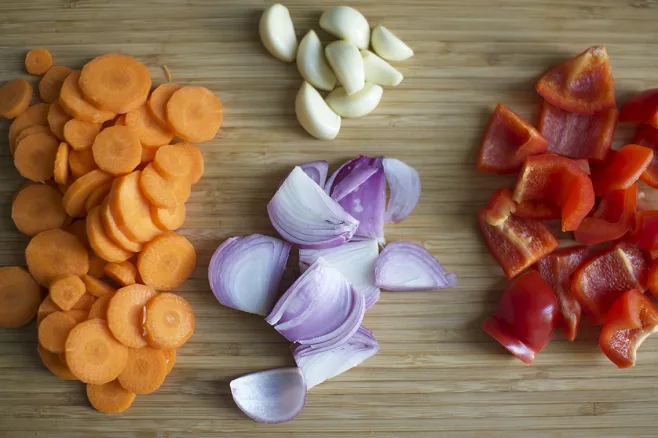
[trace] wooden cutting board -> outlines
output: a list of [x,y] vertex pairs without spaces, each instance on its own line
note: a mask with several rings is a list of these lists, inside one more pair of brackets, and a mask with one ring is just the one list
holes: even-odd
[[[193,277],[178,290],[191,302],[197,316],[197,333],[179,353],[178,364],[159,392],[138,398],[131,409],[119,417],[104,416],[90,408],[81,383],[59,381],[45,370],[37,357],[35,324],[18,330],[0,330],[0,438],[36,436],[61,437],[311,437],[425,437],[656,436],[658,400],[658,340],[647,339],[634,369],[618,370],[597,348],[597,331],[587,326],[574,344],[557,336],[530,368],[515,359],[480,329],[481,321],[492,313],[507,283],[480,240],[473,217],[495,189],[513,179],[476,173],[474,162],[480,136],[490,112],[499,100],[533,121],[539,101],[532,84],[550,65],[598,43],[608,46],[619,100],[658,83],[658,3],[652,0],[459,0],[353,1],[372,24],[385,24],[415,49],[416,57],[397,65],[406,78],[399,87],[386,89],[380,106],[366,118],[345,120],[337,141],[321,142],[310,137],[296,124],[293,101],[301,82],[295,66],[283,64],[267,54],[259,42],[257,22],[268,1],[157,0],[7,0],[0,2],[0,82],[23,75],[23,56],[31,47],[48,47],[58,64],[78,67],[96,55],[118,51],[132,55],[149,65],[155,83],[165,82],[162,66],[166,65],[177,83],[207,85],[222,98],[226,118],[218,138],[202,146],[207,172],[192,194],[183,233],[193,241],[200,261]],[[359,367],[311,390],[301,416],[286,425],[266,426],[251,421],[234,406],[227,383],[244,373],[294,364],[286,341],[260,318],[227,309],[217,303],[209,289],[206,269],[214,249],[230,235],[273,232],[264,209],[281,179],[295,163],[327,158],[334,167],[357,154],[394,156],[418,168],[424,188],[418,208],[404,224],[386,227],[388,241],[407,239],[423,244],[460,280],[458,288],[426,293],[383,293],[381,301],[367,314],[364,325],[376,333],[382,352]],[[0,128],[0,264],[23,264],[26,239],[16,231],[10,218],[10,197],[23,182],[14,169],[6,141],[7,122]],[[336,2],[287,1],[300,38],[317,24],[322,11]],[[629,141],[630,129],[619,129],[617,143]]]

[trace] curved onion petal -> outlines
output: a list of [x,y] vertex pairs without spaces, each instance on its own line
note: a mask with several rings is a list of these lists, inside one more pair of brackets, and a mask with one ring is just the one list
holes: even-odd
[[375,272],[376,286],[386,290],[395,291],[419,291],[434,290],[449,287],[453,287],[457,285],[455,273],[447,273],[437,260],[423,247],[411,242],[392,242],[387,245],[379,256],[375,266]]
[[365,313],[365,300],[363,294],[356,291],[339,271],[319,257],[316,262],[300,276],[297,280],[279,300],[270,314],[265,320],[290,341],[319,348],[337,346],[347,341],[359,327]]
[[291,247],[288,243],[272,237],[256,234],[248,236],[229,238],[218,247],[211,259],[208,270],[209,283],[215,296],[222,305],[240,310],[265,316],[270,312],[277,297],[278,288],[282,278]]
[[378,241],[372,240],[352,241],[335,248],[316,250],[300,249],[299,254],[299,263],[302,273],[320,257],[343,274],[356,290],[364,294],[367,310],[379,299],[380,291],[375,285],[375,264],[379,255]]
[[418,202],[421,191],[421,184],[419,176],[416,170],[399,160],[391,158],[384,158],[383,163],[384,172],[389,186],[390,197],[388,203],[385,214],[385,220],[389,222],[398,223],[407,218],[415,208]]
[[272,224],[285,240],[302,248],[326,248],[338,246],[350,239],[358,227],[359,222],[347,213],[337,202],[332,199],[307,175],[299,167],[295,167],[283,183],[267,206],[268,213]]
[[307,390],[350,369],[355,367],[379,352],[379,345],[372,332],[361,326],[348,341],[340,346],[322,351],[299,345],[293,346],[293,354],[296,362],[303,374]]
[[325,186],[328,173],[328,161],[324,160],[319,160],[317,161],[309,162],[298,165],[313,181],[321,187]]
[[238,378],[230,382],[231,392],[236,405],[247,415],[254,420],[262,423],[273,424],[286,422],[295,418],[301,411],[305,405],[306,393],[306,388],[303,376],[299,368],[282,368],[253,373]]

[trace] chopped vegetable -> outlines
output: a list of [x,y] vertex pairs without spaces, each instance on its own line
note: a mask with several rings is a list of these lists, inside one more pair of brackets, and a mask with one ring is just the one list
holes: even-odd
[[168,144],[173,139],[174,135],[168,127],[163,127],[151,113],[146,104],[127,113],[125,121],[127,127],[131,129],[138,137],[142,145],[149,147],[154,147]]
[[120,175],[130,173],[140,164],[141,160],[142,146],[137,135],[130,128],[125,126],[116,125],[105,129],[95,137],[92,147],[93,158],[99,168],[113,175]]
[[67,76],[64,80],[61,87],[59,99],[59,103],[66,113],[78,120],[94,123],[101,123],[116,118],[115,112],[101,110],[89,103],[82,94],[78,85],[80,80],[80,71],[74,71]]
[[186,216],[186,209],[185,204],[181,204],[172,208],[159,208],[155,206],[151,205],[151,217],[155,225],[162,231],[171,231],[179,229],[184,223]]
[[55,157],[53,176],[54,182],[58,184],[67,184],[69,177],[69,159],[70,149],[68,144],[64,142],[61,142],[57,150]]
[[56,311],[43,319],[38,328],[38,336],[39,344],[52,353],[63,353],[66,340],[70,332],[77,324],[76,320],[62,312]]
[[559,207],[552,202],[544,199],[525,200],[515,205],[514,215],[522,218],[531,219],[542,221],[547,220],[556,220],[561,218],[561,211]]
[[383,163],[383,168],[389,188],[389,198],[387,207],[385,213],[385,221],[393,223],[399,223],[408,217],[415,208],[420,197],[421,187],[420,177],[415,169],[399,160],[391,158],[384,158]]
[[59,106],[58,100],[60,96],[61,89],[65,80],[72,72],[70,68],[63,66],[52,66],[45,74],[39,83],[39,93],[41,98],[44,102]]
[[74,179],[78,178],[98,168],[94,160],[92,149],[88,149],[77,151],[71,149],[69,152],[69,166],[70,172]]
[[157,171],[152,163],[148,163],[142,171],[140,177],[140,188],[145,197],[154,205],[160,208],[173,208],[186,202],[191,194],[191,184],[187,178],[168,179]]
[[146,346],[141,348],[131,348],[129,351],[128,360],[124,369],[118,376],[118,381],[122,387],[131,392],[138,394],[148,394],[153,392],[159,388],[165,380],[167,373],[167,364],[164,351]]
[[104,265],[104,274],[113,281],[122,286],[129,286],[136,283],[137,269],[134,264],[128,261],[117,263],[108,263]]
[[175,91],[177,91],[182,88],[182,85],[171,83],[162,84],[154,89],[149,98],[147,104],[151,114],[156,121],[164,128],[169,129],[167,118],[166,107],[167,103]]
[[53,135],[42,133],[36,133],[28,136],[21,140],[17,145],[14,156],[14,164],[16,168],[22,176],[32,181],[39,182],[44,182],[53,177],[55,159],[60,142]]
[[329,165],[326,160],[319,160],[317,161],[309,162],[298,165],[313,181],[321,187],[324,187],[327,179]]
[[628,189],[632,184],[636,183],[639,178],[652,162],[654,157],[654,153],[652,149],[637,145],[629,144],[610,154],[610,158],[600,165],[592,169],[592,180],[596,194],[599,196],[610,190]]
[[98,187],[91,192],[85,202],[85,211],[88,213],[95,207],[101,206],[110,192],[112,187],[112,181],[108,181],[108,182]]
[[139,184],[141,173],[140,171],[136,171],[122,177],[115,179],[113,188],[109,196],[109,209],[118,227],[128,239],[141,243],[149,242],[163,232],[155,226],[151,218],[150,211],[151,205],[142,193]]
[[42,76],[52,67],[52,56],[49,51],[43,48],[37,48],[29,51],[25,58],[25,67],[27,72],[33,75]]
[[75,235],[59,229],[54,229],[39,233],[30,240],[25,251],[25,256],[29,272],[40,285],[48,287],[53,280],[59,277],[72,274],[77,275],[82,275],[88,272],[89,266],[88,252]]
[[637,184],[633,184],[627,190],[613,190],[605,192],[592,216],[584,218],[578,229],[574,232],[575,240],[583,244],[595,244],[618,239],[633,229],[635,221],[635,215],[637,199]]
[[12,119],[23,113],[28,108],[33,92],[32,87],[23,79],[19,78],[8,82],[1,87],[0,88],[0,117],[8,119]]
[[192,169],[194,162],[194,158],[187,149],[179,147],[178,145],[165,145],[157,148],[153,161],[153,165],[156,171],[165,178],[170,179],[184,178],[189,181],[189,175]]
[[87,292],[96,297],[101,297],[105,295],[111,294],[115,292],[115,289],[105,282],[93,276],[85,274],[81,278],[84,284]]
[[196,253],[194,248],[187,238],[174,232],[167,232],[145,244],[143,250],[139,253],[137,261],[137,268],[143,283],[158,290],[170,290],[178,287],[191,276],[196,266]]
[[98,318],[106,320],[107,318],[107,309],[110,301],[113,297],[115,293],[111,293],[102,296],[97,299],[92,305],[88,315],[88,319],[93,319]]
[[72,217],[82,217],[87,213],[85,207],[86,201],[93,191],[111,181],[113,176],[100,170],[96,169],[91,171],[76,179],[68,189],[63,198],[63,204],[67,214]]
[[148,301],[157,295],[156,291],[150,287],[139,284],[136,284],[118,289],[110,301],[107,308],[107,316],[108,326],[115,338],[128,347],[135,348],[145,347],[147,343],[143,336],[142,325],[145,318],[144,313],[144,309]]
[[640,125],[637,129],[633,143],[650,149],[654,152],[653,159],[644,172],[640,175],[640,180],[654,188],[658,188],[658,129],[650,125]]
[[84,295],[86,291],[85,285],[79,276],[75,275],[68,275],[56,279],[50,284],[49,291],[49,295],[53,302],[61,309],[65,311],[71,310],[80,299]]
[[108,262],[122,262],[132,257],[133,253],[125,250],[113,242],[108,236],[104,229],[100,214],[100,207],[95,207],[88,214],[86,222],[87,233],[90,246],[97,255]]
[[60,355],[53,353],[47,350],[39,344],[37,344],[37,350],[43,364],[50,372],[59,378],[65,380],[78,380],[71,372],[65,362],[60,357]]
[[194,142],[203,142],[211,140],[215,137],[222,123],[223,117],[222,105],[219,100],[211,91],[204,87],[194,86],[184,86],[172,94],[166,105],[167,122],[177,136],[187,141]]
[[41,291],[39,286],[35,281],[30,274],[20,267],[13,267],[0,267],[0,328],[16,328],[27,324],[35,317],[40,309],[41,297]]
[[195,326],[195,321],[194,314],[190,305],[185,299],[177,295],[170,293],[160,293],[147,302],[144,312],[144,336],[150,346],[162,349],[173,349],[180,348],[190,339],[194,332]]
[[11,214],[12,219],[18,230],[28,236],[33,236],[41,232],[62,227],[66,218],[66,213],[62,205],[62,196],[58,190],[46,184],[32,184],[21,189],[12,203]]
[[640,247],[648,251],[651,251],[658,248],[658,211],[654,210],[649,210],[647,211],[640,211],[635,214],[635,227],[630,236],[630,240],[635,243]]
[[140,252],[143,248],[143,244],[129,239],[122,229],[118,226],[108,202],[105,202],[100,208],[101,221],[105,232],[112,242],[124,251],[135,253]]
[[117,414],[123,412],[129,408],[136,398],[135,394],[123,388],[117,380],[112,381],[101,385],[87,384],[86,388],[87,396],[92,406],[99,411],[108,414]]
[[619,117],[620,121],[653,124],[658,124],[658,88],[654,89],[649,89],[635,95],[624,104],[621,108]]
[[71,119],[63,126],[63,137],[73,150],[81,150],[90,148],[94,142],[94,140],[100,132],[101,128],[101,124],[80,121],[75,119]]
[[48,125],[48,114],[50,105],[42,103],[36,104],[29,107],[23,112],[17,116],[10,126],[9,131],[9,138],[10,150],[13,154],[17,146],[16,140],[21,132],[31,126],[40,125],[47,127]]

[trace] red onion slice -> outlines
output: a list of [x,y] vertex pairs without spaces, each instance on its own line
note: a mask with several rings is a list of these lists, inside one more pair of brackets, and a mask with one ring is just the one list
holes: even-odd
[[305,404],[306,394],[306,388],[303,376],[299,368],[281,368],[249,374],[238,378],[230,382],[230,386],[233,398],[236,404],[244,413],[257,422],[269,424],[274,424],[287,422],[295,418],[302,410]]
[[379,299],[380,291],[375,285],[375,264],[379,255],[379,249],[377,241],[371,239],[360,241],[352,241],[335,248],[317,250],[301,249],[299,253],[299,263],[301,271],[304,272],[321,257],[328,263],[342,273],[356,290],[364,294],[367,310]]
[[319,160],[317,161],[309,162],[298,165],[313,181],[321,187],[323,188],[326,183],[328,172],[328,161],[324,160]]
[[389,243],[380,254],[375,266],[375,285],[383,289],[393,291],[419,291],[434,290],[449,287],[453,287],[457,285],[455,273],[447,273],[437,260],[423,247],[414,243],[401,241]]
[[239,310],[264,316],[268,314],[274,305],[291,247],[288,243],[272,237],[255,234],[254,235],[229,238],[218,247],[211,259],[208,270],[209,283],[215,296],[221,304]]
[[383,163],[383,168],[389,187],[389,199],[385,214],[385,220],[394,223],[399,223],[408,217],[415,208],[418,202],[421,191],[421,185],[420,178],[416,170],[399,160],[391,158],[384,158]]
[[328,248],[338,246],[350,239],[358,227],[359,222],[347,213],[337,202],[332,199],[307,175],[299,167],[295,167],[283,183],[267,206],[268,213],[273,226],[286,241],[297,245],[301,248]]

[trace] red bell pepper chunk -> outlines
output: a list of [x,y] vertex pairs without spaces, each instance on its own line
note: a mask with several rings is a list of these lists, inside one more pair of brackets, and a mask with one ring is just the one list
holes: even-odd
[[515,208],[510,189],[505,187],[497,191],[490,200],[486,208],[480,210],[477,215],[478,223],[486,245],[489,251],[499,264],[508,278],[514,277],[557,248],[558,242],[543,222],[518,217],[512,214]]
[[658,331],[658,307],[646,296],[638,290],[629,290],[617,299],[609,312],[601,331],[599,342],[600,347],[607,357],[620,368],[632,367],[635,363],[637,350],[643,342],[649,335]]
[[582,263],[572,277],[571,292],[581,305],[583,310],[595,325],[603,324],[608,312],[617,298],[628,290],[633,289],[646,290],[648,272],[650,267],[641,249],[627,242],[622,242]]
[[574,246],[557,250],[540,260],[537,264],[537,270],[550,286],[555,293],[558,306],[558,314],[557,327],[569,341],[574,341],[578,330],[582,312],[580,304],[571,294],[571,281],[573,274],[589,255],[589,249],[584,246]]
[[486,127],[480,149],[477,165],[478,169],[489,172],[502,174],[516,172],[522,165],[526,157],[530,155],[544,153],[547,146],[547,141],[531,124],[499,102]]
[[610,149],[617,122],[618,111],[613,108],[601,111],[591,115],[578,114],[565,111],[544,101],[541,107],[538,126],[540,132],[548,141],[547,151],[570,158],[590,158],[601,160],[605,158],[607,153]]
[[610,190],[628,189],[632,184],[636,183],[642,173],[646,170],[653,160],[654,156],[654,152],[650,149],[646,147],[633,144],[629,144],[616,151],[612,151],[607,161],[592,169],[592,180],[596,194],[601,195]]
[[648,275],[648,280],[647,282],[648,288],[651,293],[655,298],[658,297],[658,264],[653,257],[656,254],[651,254],[652,263],[653,263]]
[[531,200],[547,200],[561,209],[562,231],[572,231],[576,229],[594,206],[595,196],[590,178],[573,160],[553,154],[542,154],[528,157],[525,162],[517,179],[513,197],[515,202],[520,203]]
[[593,114],[599,111],[616,107],[614,93],[614,82],[607,52],[604,46],[596,46],[588,49],[577,56],[562,62],[545,73],[536,83],[536,91],[551,104],[566,111],[582,114]]
[[637,129],[633,143],[652,149],[654,152],[654,156],[652,161],[640,177],[640,180],[652,187],[658,188],[658,129],[657,129],[650,125],[640,125]]
[[575,159],[574,160],[579,166],[587,175],[591,175],[591,171],[588,159]]
[[538,272],[530,271],[514,281],[508,288],[499,301],[495,314],[483,322],[482,328],[524,363],[528,365],[534,360],[536,354],[547,345],[552,338],[557,319],[557,302],[554,292]]
[[654,210],[648,210],[635,213],[635,227],[630,236],[630,240],[640,247],[650,251],[658,248],[658,211]]
[[620,121],[642,123],[654,124],[658,123],[658,88],[643,91],[635,95],[624,104],[621,108],[619,117]]
[[637,198],[637,184],[633,184],[631,187],[625,190],[614,190],[606,192],[601,200],[597,209],[592,216],[584,218],[575,233],[575,240],[583,244],[595,244],[618,239],[633,229],[635,222],[635,217]]
[[516,216],[529,219],[540,220],[551,220],[560,219],[561,215],[560,208],[551,202],[544,200],[527,200],[515,205],[516,209],[514,213]]

